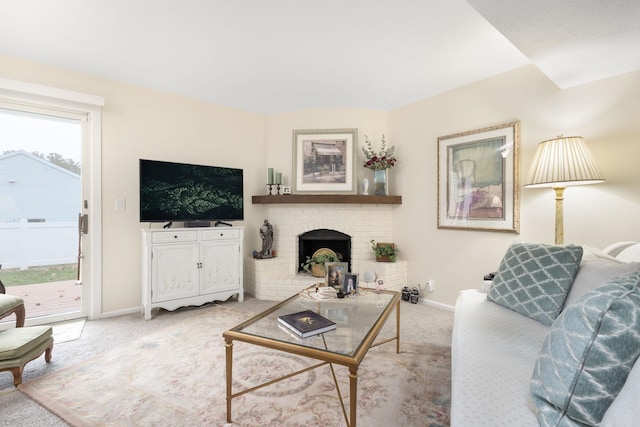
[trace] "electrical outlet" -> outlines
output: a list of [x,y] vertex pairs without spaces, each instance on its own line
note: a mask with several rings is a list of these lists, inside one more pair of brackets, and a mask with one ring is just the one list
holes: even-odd
[[435,284],[434,280],[428,280],[427,283],[426,287],[427,289],[430,293],[434,292]]

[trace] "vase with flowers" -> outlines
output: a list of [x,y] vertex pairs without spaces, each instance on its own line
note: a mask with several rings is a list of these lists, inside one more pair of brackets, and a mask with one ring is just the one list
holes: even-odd
[[381,147],[379,151],[374,150],[372,143],[366,135],[364,135],[365,140],[365,144],[362,149],[366,159],[363,166],[374,171],[374,178],[373,183],[374,191],[374,195],[388,195],[388,169],[394,166],[397,161],[394,154],[395,152],[395,146],[387,147],[385,136],[382,134],[381,143]]

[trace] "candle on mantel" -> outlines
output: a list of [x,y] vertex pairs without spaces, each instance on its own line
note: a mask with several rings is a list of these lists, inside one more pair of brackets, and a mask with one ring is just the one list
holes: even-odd
[[272,168],[268,168],[268,180],[267,184],[274,184],[274,169]]
[[282,173],[278,172],[277,174],[276,172],[276,180],[275,184],[278,185],[282,184]]

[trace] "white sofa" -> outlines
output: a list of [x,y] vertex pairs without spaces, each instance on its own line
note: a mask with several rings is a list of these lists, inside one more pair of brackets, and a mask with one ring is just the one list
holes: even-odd
[[[487,293],[478,289],[462,291],[456,302],[452,341],[452,386],[451,427],[482,426],[538,426],[537,408],[530,394],[530,383],[542,345],[551,327],[487,299]],[[621,242],[600,251],[585,247],[577,274],[564,305],[564,309],[578,297],[610,279],[611,271],[618,269],[631,272],[640,268],[640,244],[632,242]],[[601,426],[613,426],[635,425],[640,418],[636,395],[640,392],[640,361],[631,371],[622,390],[603,418]],[[605,272],[598,266],[605,263],[613,268]]]

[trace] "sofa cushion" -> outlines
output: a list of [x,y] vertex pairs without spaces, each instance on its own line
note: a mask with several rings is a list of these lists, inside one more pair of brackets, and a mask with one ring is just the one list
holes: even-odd
[[545,325],[550,327],[559,314],[579,267],[583,251],[581,247],[573,245],[560,246],[517,242],[511,245],[501,262],[488,295],[489,300],[529,317],[539,321]]
[[584,255],[576,276],[565,301],[564,306],[566,307],[577,298],[587,292],[592,290],[614,278],[631,274],[640,270],[640,263],[636,262],[626,263],[622,263],[602,257],[585,259]]
[[598,426],[609,406],[618,394],[640,353],[640,271],[629,275],[614,279],[577,299],[562,312],[554,323],[542,346],[533,374],[530,387],[531,395],[538,408],[538,420],[541,426],[576,425]]
[[490,427],[502,426],[539,427],[531,398],[528,392],[532,371],[540,349],[549,329],[539,322],[487,300],[486,295],[478,290],[467,290],[460,293],[455,305],[451,350],[452,381],[451,386],[451,427],[483,426]]

